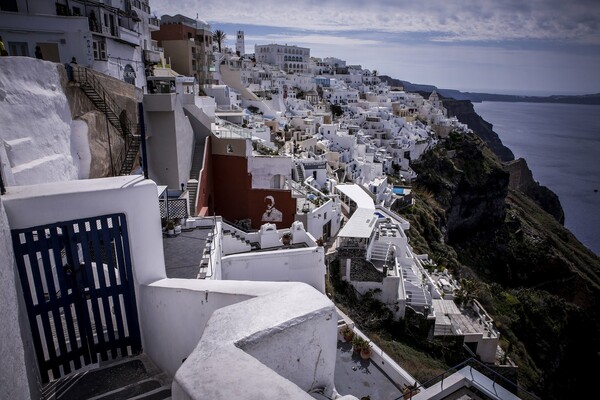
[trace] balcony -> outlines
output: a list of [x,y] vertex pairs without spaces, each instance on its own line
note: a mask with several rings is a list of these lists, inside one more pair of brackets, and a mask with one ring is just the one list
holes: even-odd
[[154,17],[149,17],[148,22],[150,32],[151,31],[155,31],[160,29],[160,21],[158,18]]
[[153,50],[144,50],[143,52],[144,62],[150,64],[152,64],[159,63],[161,59],[160,58],[160,52]]
[[[118,32],[115,36],[119,38],[122,42],[129,44],[133,46],[139,46],[140,44],[140,35],[138,32],[125,28],[121,26],[121,27],[118,28]],[[115,31],[117,31],[116,28]]]

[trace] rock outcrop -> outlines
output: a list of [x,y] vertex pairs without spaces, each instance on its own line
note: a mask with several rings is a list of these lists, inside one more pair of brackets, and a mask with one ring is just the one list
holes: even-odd
[[510,187],[522,192],[536,202],[543,209],[555,218],[559,223],[564,224],[564,212],[559,199],[557,195],[548,188],[535,181],[525,159],[521,158],[504,164],[504,168],[510,175]]
[[504,146],[497,134],[493,130],[493,125],[489,123],[479,116],[474,110],[473,104],[468,100],[457,100],[448,98],[444,98],[442,102],[447,111],[449,116],[456,116],[459,121],[466,124],[481,138],[500,160],[505,162],[514,160],[514,155],[508,147]]
[[412,168],[418,173],[418,185],[423,185],[433,192],[441,205],[445,210],[445,222],[447,230],[447,239],[452,240],[454,236],[468,235],[472,231],[483,225],[495,225],[502,222],[506,214],[504,200],[507,194],[509,175],[494,158],[484,156],[484,150],[485,146],[479,138],[472,134],[466,134],[470,137],[465,140],[459,138],[460,134],[451,134],[449,138],[439,145],[433,150],[427,153],[418,161],[412,164]]
[[531,185],[529,173],[525,163],[518,161],[511,165],[514,188],[509,185],[509,173],[479,138],[469,135],[452,134],[412,166],[419,175],[414,188],[418,203],[403,213],[412,224],[408,233],[416,252],[428,252],[440,267],[449,267],[460,276],[475,280],[478,298],[497,323],[503,337],[512,344],[511,358],[519,364],[519,384],[545,398],[586,397],[585,389],[593,379],[592,372],[600,369],[600,311],[597,306],[600,301],[600,259],[578,241],[572,234],[521,190]]
[[[89,173],[89,178],[98,178],[110,176],[119,173],[120,166],[116,164],[117,154],[123,150],[124,142],[123,138],[117,129],[109,123],[106,117],[90,100],[77,84],[67,81],[66,73],[62,65],[57,64],[57,68],[61,71],[63,77],[61,83],[69,104],[72,118],[87,123],[89,144],[92,158]],[[137,103],[142,100],[142,92],[134,86],[96,71],[90,70],[88,72],[93,75],[115,102],[120,109],[125,111],[130,121],[137,125],[138,115]]]
[[541,185],[533,179],[533,175],[524,159],[514,160],[514,155],[510,149],[503,145],[499,137],[493,130],[493,126],[482,118],[474,111],[473,104],[468,100],[443,99],[443,105],[448,110],[448,114],[456,116],[460,121],[467,124],[474,132],[477,136],[481,138],[500,160],[504,162],[505,170],[509,172],[511,176],[510,181],[511,187],[521,191],[532,199],[559,222],[564,224],[564,212],[557,195],[546,187]]

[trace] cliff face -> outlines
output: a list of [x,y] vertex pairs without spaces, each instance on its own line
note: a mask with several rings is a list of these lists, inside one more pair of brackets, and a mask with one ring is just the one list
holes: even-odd
[[[476,136],[453,134],[412,166],[419,175],[415,187],[417,204],[405,213],[412,227],[408,232],[416,252],[428,252],[440,267],[449,267],[462,277],[467,277],[476,282],[477,296],[495,320],[501,332],[504,349],[511,342],[510,356],[519,364],[519,384],[545,398],[554,399],[586,395],[585,389],[593,380],[592,371],[600,369],[600,308],[600,259],[579,242],[572,234],[521,191],[509,187],[509,174]],[[511,166],[526,172],[513,186],[527,185],[527,167],[520,162]]]
[[444,99],[443,104],[446,108],[449,115],[455,116],[462,122],[467,124],[474,132],[477,136],[481,138],[499,159],[505,163],[504,166],[505,170],[510,173],[510,187],[521,191],[532,199],[559,222],[564,224],[564,212],[560,203],[558,196],[546,187],[541,185],[533,179],[532,173],[524,159],[514,160],[514,156],[511,150],[504,146],[496,133],[492,130],[493,126],[484,120],[475,112],[471,101],[465,100]]
[[509,174],[504,171],[499,163],[495,162],[491,157],[486,157],[483,152],[484,146],[480,139],[473,135],[467,140],[460,140],[456,134],[451,134],[451,137],[433,150],[427,153],[417,162],[412,164],[413,169],[418,173],[418,184],[426,187],[435,193],[440,204],[445,210],[445,219],[448,237],[451,241],[454,236],[466,235],[482,225],[496,225],[504,219],[505,213],[504,199],[507,194]]
[[474,111],[473,104],[468,100],[458,100],[447,98],[442,100],[443,105],[447,110],[449,116],[456,116],[459,121],[468,125],[487,145],[501,161],[510,161],[514,160],[514,155],[510,149],[503,145],[497,134],[493,130],[493,125],[487,122]]
[[540,185],[537,181],[534,180],[533,175],[527,164],[526,159],[521,158],[504,164],[504,168],[510,175],[510,187],[522,192],[533,200],[547,212],[555,218],[559,223],[564,224],[564,213],[559,199],[557,195],[545,186]]

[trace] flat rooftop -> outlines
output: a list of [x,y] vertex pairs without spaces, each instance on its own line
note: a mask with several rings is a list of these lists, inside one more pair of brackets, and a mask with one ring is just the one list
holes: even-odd
[[375,214],[375,210],[371,208],[358,208],[339,232],[337,237],[365,238],[369,238],[371,235],[375,228],[376,222],[379,217]]
[[335,186],[336,190],[337,190],[345,195],[355,202],[358,208],[364,208],[375,209],[374,203],[372,198],[359,185],[355,184],[340,184]]
[[[359,399],[368,396],[373,400],[379,399],[386,400],[396,399],[402,397],[402,392],[398,385],[373,362],[370,360],[364,360],[358,355],[353,352],[351,343],[337,341],[336,364],[334,378],[335,388],[340,395],[351,395]],[[328,400],[328,398],[319,393],[310,393],[313,398],[321,400]]]
[[468,334],[472,333],[483,334],[489,334],[489,336],[495,336],[495,332],[489,332],[487,325],[471,307],[461,308],[457,307],[453,300],[434,299],[432,302],[436,315],[436,325],[452,325],[459,334]]
[[200,265],[209,236],[213,231],[212,227],[209,229],[196,228],[192,230],[182,231],[179,235],[172,237],[163,236],[163,245],[165,260],[166,274],[168,278],[178,278],[197,279],[200,269]]
[[[358,355],[353,353],[351,343],[337,341],[336,366],[334,380],[337,391],[344,396],[350,394],[358,398],[369,395],[371,399],[395,399],[403,395],[397,384],[374,363],[370,360],[364,360]],[[163,244],[167,277],[172,278],[180,278],[197,279],[204,250],[211,239],[212,229],[197,228],[183,232],[175,237],[163,237]],[[324,400],[328,399],[319,393],[311,393],[312,398]],[[374,210],[368,210],[371,216]]]

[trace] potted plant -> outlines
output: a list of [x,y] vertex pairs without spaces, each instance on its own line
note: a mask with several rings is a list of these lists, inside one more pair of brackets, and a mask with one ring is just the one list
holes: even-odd
[[166,229],[168,235],[170,236],[174,236],[175,232],[174,230],[175,226],[172,220],[169,220],[166,225],[165,229]]
[[353,339],[355,335],[353,330],[350,326],[346,324],[341,330],[341,334],[345,341],[348,342],[352,342]]
[[360,353],[360,355],[363,360],[367,360],[369,359],[371,355],[372,347],[371,343],[369,341],[365,341],[365,342],[362,347]]
[[355,335],[352,341],[353,347],[354,352],[360,354],[361,358],[365,360],[369,359],[371,355],[372,347],[371,343],[359,335]]
[[282,241],[283,245],[290,245],[292,237],[292,236],[290,232],[285,232],[282,237]]
[[356,334],[352,340],[352,343],[353,349],[355,353],[359,353],[361,352],[363,347],[367,344],[367,341],[361,336]]
[[414,385],[410,385],[404,384],[402,391],[403,395],[403,399],[412,399],[412,397],[420,392],[420,389],[418,389],[417,385],[416,381]]

